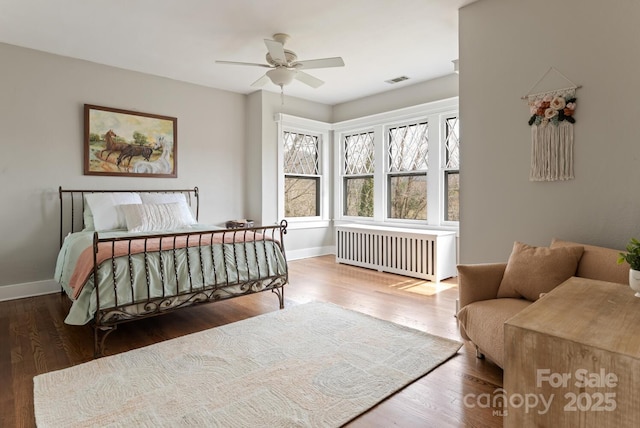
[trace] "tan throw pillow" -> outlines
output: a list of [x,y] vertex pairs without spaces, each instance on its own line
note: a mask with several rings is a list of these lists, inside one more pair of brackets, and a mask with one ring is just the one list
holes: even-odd
[[575,275],[578,264],[584,250],[582,246],[572,246],[553,248],[531,246],[520,242],[515,242],[497,294],[497,298],[516,298],[523,297],[531,301],[537,300],[541,293],[547,293],[569,278]]

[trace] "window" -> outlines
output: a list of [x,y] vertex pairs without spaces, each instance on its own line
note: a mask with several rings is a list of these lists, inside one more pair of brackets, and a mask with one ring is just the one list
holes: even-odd
[[388,217],[396,219],[412,219],[427,220],[427,177],[428,155],[428,122],[423,122],[404,126],[391,127],[388,132],[388,144],[387,203]]
[[274,118],[277,124],[278,141],[277,162],[277,212],[274,212],[274,217],[280,219],[288,219],[290,229],[326,227],[330,224],[329,209],[330,204],[329,167],[330,131],[331,125],[323,122],[277,113]]
[[444,193],[445,198],[444,211],[444,217],[445,221],[459,221],[459,127],[459,121],[457,116],[452,116],[445,119],[445,139],[444,180],[443,180],[445,188]]
[[399,224],[415,227],[430,227],[455,228],[459,219],[459,118],[457,97],[422,105],[334,124],[335,139],[341,143],[336,146],[335,161],[339,168],[334,187],[336,191],[336,220]]
[[319,145],[319,136],[285,131],[283,135],[284,157],[284,177],[285,217],[311,217],[320,215],[320,204],[319,200],[320,192]]
[[343,215],[348,216],[373,217],[374,203],[373,185],[374,181],[374,141],[373,132],[366,132],[352,135],[345,135],[343,140],[344,144],[343,207]]

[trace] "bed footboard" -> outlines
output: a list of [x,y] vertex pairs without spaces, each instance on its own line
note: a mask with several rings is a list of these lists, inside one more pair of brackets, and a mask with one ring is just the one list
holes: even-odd
[[94,331],[94,351],[97,357],[103,355],[105,338],[122,323],[155,316],[191,306],[228,299],[269,290],[277,295],[280,309],[284,308],[284,285],[289,281],[283,241],[287,223],[283,220],[279,225],[241,229],[231,229],[121,238],[99,238],[98,233],[94,234],[92,274],[96,305],[96,310],[92,324]]

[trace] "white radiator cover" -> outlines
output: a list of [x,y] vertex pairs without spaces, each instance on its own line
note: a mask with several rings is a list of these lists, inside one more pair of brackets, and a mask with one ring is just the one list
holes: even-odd
[[336,226],[337,233],[336,242],[336,262],[342,263],[434,281],[439,281],[456,275],[456,231],[410,229],[353,224]]

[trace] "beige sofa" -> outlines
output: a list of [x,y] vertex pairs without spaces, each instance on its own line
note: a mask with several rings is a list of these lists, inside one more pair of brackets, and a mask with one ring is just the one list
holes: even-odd
[[628,284],[629,264],[616,264],[620,251],[612,249],[554,239],[550,247],[533,247],[518,243],[514,244],[514,249],[507,263],[476,264],[458,265],[459,295],[459,310],[457,315],[461,334],[463,338],[472,342],[476,347],[479,357],[485,355],[502,368],[504,363],[504,322],[534,302],[542,294],[549,291],[570,277],[575,276],[623,284]]

